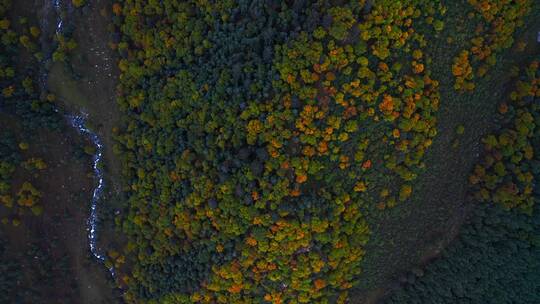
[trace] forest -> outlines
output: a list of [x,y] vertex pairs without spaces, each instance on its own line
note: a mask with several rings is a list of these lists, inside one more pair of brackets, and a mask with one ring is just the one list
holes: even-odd
[[447,248],[440,258],[428,265],[426,269],[411,272],[404,281],[404,287],[393,295],[387,303],[424,303],[432,301],[438,303],[479,303],[488,298],[494,303],[535,303],[539,301],[540,287],[538,277],[540,273],[540,217],[537,203],[539,190],[532,185],[537,185],[540,174],[540,157],[532,152],[539,149],[540,125],[540,105],[538,101],[538,82],[540,78],[539,62],[538,58],[516,76],[515,88],[504,102],[499,103],[499,121],[502,127],[496,134],[490,134],[484,138],[484,155],[470,177],[472,199],[479,202],[479,207],[474,210],[468,223],[463,227],[458,240]]
[[[487,303],[536,303],[540,301],[540,218],[538,212],[540,165],[540,53],[540,3],[532,0],[372,0],[342,1],[208,0],[164,1],[129,0],[71,1],[42,4],[48,15],[36,15],[30,3],[0,0],[0,219],[0,256],[9,262],[0,266],[0,303],[58,303],[46,294],[54,290],[62,303]],[[460,189],[447,198],[432,182]],[[38,285],[28,293],[19,292],[21,285]],[[108,94],[113,102],[96,99]],[[85,117],[75,126],[72,117]],[[83,291],[86,283],[97,291]],[[25,244],[16,240],[23,235]]]

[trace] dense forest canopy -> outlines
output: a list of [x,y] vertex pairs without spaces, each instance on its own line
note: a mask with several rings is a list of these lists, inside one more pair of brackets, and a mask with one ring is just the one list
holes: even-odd
[[[478,98],[477,90],[508,64],[498,65],[510,53],[529,58],[539,49],[515,38],[540,5],[532,0],[359,0],[355,1],[197,0],[176,1],[114,0],[96,14],[98,3],[76,0],[54,3],[55,28],[43,20],[20,15],[11,0],[0,0],[0,216],[5,231],[41,229],[29,219],[47,215],[45,201],[61,205],[48,197],[50,190],[39,186],[51,164],[61,167],[69,155],[57,162],[45,159],[36,144],[39,135],[66,130],[65,108],[91,107],[90,127],[109,137],[114,154],[101,146],[73,147],[82,162],[86,154],[121,163],[121,176],[110,184],[123,186],[104,190],[108,205],[101,215],[113,218],[117,235],[109,231],[105,266],[114,274],[110,280],[122,293],[122,302],[136,303],[351,303],[366,267],[368,246],[378,232],[371,219],[413,203],[421,178],[431,170],[428,157],[440,135],[440,115],[452,115],[440,105],[455,102],[452,96]],[[494,303],[537,303],[540,292],[540,216],[538,212],[540,157],[539,57],[507,72],[509,93],[494,102],[498,113],[487,113],[498,126],[479,143],[483,147],[467,181],[449,181],[468,183],[463,219],[471,212],[456,239],[434,261],[401,277],[399,289],[385,299],[388,303],[479,303],[492,298]],[[0,231],[0,268],[0,302],[47,302],[47,290],[38,287],[19,293],[21,284],[40,285],[40,280],[61,284],[76,261],[56,247],[59,239],[28,240],[23,250],[13,249],[13,236]],[[107,70],[111,89],[115,87],[119,121],[104,123],[91,99],[78,103],[68,99],[78,97],[77,85],[87,85],[96,80],[74,65],[92,63],[91,52],[115,62],[117,69]],[[101,37],[113,58],[93,47],[95,32],[83,39],[76,18],[104,18],[111,37]],[[59,99],[49,89],[53,67],[60,71]],[[461,123],[455,129],[451,153],[455,153],[467,128]],[[97,194],[82,181],[80,196]],[[91,173],[73,170],[68,176],[91,177]],[[109,172],[94,160],[93,169]],[[80,40],[89,52],[78,50]],[[97,63],[92,73],[103,73]],[[450,24],[459,34],[444,29]],[[72,215],[65,206],[66,219]]]
[[538,203],[540,190],[537,186],[540,176],[540,155],[534,152],[540,150],[540,76],[539,61],[535,60],[525,69],[521,70],[514,81],[514,88],[506,100],[500,102],[498,122],[503,126],[497,133],[486,136],[484,140],[484,155],[476,166],[470,178],[472,194],[479,205],[474,211],[469,222],[463,228],[457,241],[444,251],[441,258],[428,265],[425,271],[418,271],[409,275],[404,287],[398,291],[389,299],[388,303],[425,303],[430,301],[438,303],[481,303],[488,299],[493,303],[537,303],[540,299],[540,212]]
[[[114,4],[115,24],[122,34],[117,45],[121,74],[118,101],[126,116],[127,128],[119,133],[116,151],[122,156],[129,189],[128,214],[119,222],[128,236],[133,268],[132,277],[126,277],[128,301],[249,303],[254,302],[293,303],[346,302],[348,290],[355,285],[370,232],[365,217],[369,210],[390,208],[412,196],[415,178],[424,168],[423,156],[437,134],[436,115],[440,100],[438,78],[429,71],[432,60],[425,51],[428,37],[435,37],[444,27],[445,6],[438,1],[361,1],[333,3],[325,1],[217,1],[152,2],[125,1]],[[457,55],[451,72],[456,76],[456,91],[474,90],[474,77],[482,77],[496,61],[496,54],[512,45],[512,34],[522,23],[521,19],[530,11],[532,1],[480,3],[469,1],[471,17],[482,23],[470,48]]]
[[[424,25],[425,31],[436,31],[437,27],[424,21],[440,17],[441,5],[436,1],[419,1],[403,4],[393,1],[367,5],[362,1],[337,6],[322,2],[253,2],[204,2],[162,3],[125,2],[117,6],[118,22],[123,34],[119,44],[121,77],[119,101],[128,118],[128,129],[119,135],[118,151],[124,156],[126,173],[130,181],[129,214],[122,224],[137,258],[129,284],[128,298],[167,301],[296,301],[303,302],[326,301],[336,294],[342,303],[354,282],[369,234],[363,213],[374,191],[381,192],[382,208],[407,200],[412,191],[411,183],[423,165],[422,156],[436,134],[434,114],[438,105],[437,82],[430,77],[427,60],[422,51],[427,41],[412,25]],[[391,182],[395,187],[379,187]]]
[[490,303],[535,303],[539,301],[540,288],[538,276],[540,272],[540,249],[538,236],[540,232],[540,223],[537,209],[532,217],[524,214],[516,210],[508,211],[499,206],[482,205],[472,214],[472,220],[462,230],[459,239],[444,252],[441,258],[428,265],[426,269],[409,274],[403,288],[398,291],[385,303],[484,303],[485,299],[490,299]]

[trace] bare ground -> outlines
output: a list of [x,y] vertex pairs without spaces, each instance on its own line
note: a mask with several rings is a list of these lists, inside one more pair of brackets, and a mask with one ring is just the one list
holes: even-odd
[[89,114],[89,121],[93,131],[97,133],[104,143],[105,160],[109,184],[113,185],[112,190],[116,192],[120,191],[120,167],[112,150],[114,142],[112,134],[113,127],[119,127],[121,115],[115,100],[118,75],[115,55],[108,45],[110,36],[107,28],[111,19],[111,8],[112,2],[108,0],[93,1],[83,8],[75,10],[69,19],[75,27],[74,37],[78,44],[77,48],[70,58],[70,64],[73,70],[69,71],[63,63],[57,63],[53,65],[48,78],[49,89],[58,96],[63,106],[76,113],[81,111]]
[[[39,282],[34,287],[52,303],[83,303],[94,304],[115,302],[107,271],[90,256],[87,239],[86,223],[94,182],[92,174],[90,158],[81,153],[83,144],[89,144],[82,141],[77,133],[70,129],[60,132],[43,129],[35,131],[31,138],[21,138],[24,133],[17,130],[18,140],[30,140],[30,150],[24,152],[24,158],[39,157],[45,160],[48,166],[45,170],[39,172],[35,177],[22,170],[16,172],[14,186],[16,190],[23,181],[30,180],[43,194],[40,204],[44,207],[43,215],[35,216],[29,212],[21,218],[21,226],[2,225],[2,229],[8,237],[10,252],[14,255],[27,252],[33,244],[39,244],[39,248],[50,256],[55,263],[67,256],[69,268],[64,269],[53,266],[54,272],[48,276],[53,281]],[[18,283],[18,293],[23,293],[28,288],[27,284],[38,275],[30,262],[26,261],[23,264],[23,273],[26,279]],[[0,120],[0,127],[20,129],[16,123],[3,115]],[[9,210],[2,209],[0,213],[2,217],[9,216]]]
[[[20,227],[2,226],[9,238],[10,249],[13,253],[26,252],[31,244],[39,243],[41,249],[58,258],[67,257],[69,261],[68,273],[59,272],[53,275],[56,281],[39,283],[34,287],[51,296],[46,303],[83,303],[94,304],[119,302],[109,273],[103,265],[90,256],[86,227],[94,183],[89,155],[81,159],[75,152],[83,146],[92,144],[72,129],[68,127],[61,133],[44,130],[35,130],[34,140],[38,148],[31,152],[45,159],[49,166],[35,181],[35,186],[44,192],[43,200],[44,212],[41,216],[24,216]],[[71,18],[75,27],[75,36],[80,46],[72,59],[72,63],[78,70],[68,72],[61,63],[52,66],[47,82],[48,89],[58,96],[60,106],[73,113],[85,112],[89,114],[89,124],[102,140],[105,148],[106,184],[109,198],[120,191],[120,168],[112,153],[113,140],[111,130],[118,122],[120,117],[114,100],[115,82],[117,75],[111,52],[107,46],[108,38],[107,25],[110,19],[110,1],[93,1],[84,10],[84,17],[81,9],[75,10]],[[36,23],[31,16],[37,15],[41,18],[48,13],[43,9],[45,1],[39,0],[22,0],[14,3],[13,13],[16,17],[29,15],[32,24]],[[108,244],[116,240],[111,229],[107,228],[101,243],[104,248],[108,248]],[[0,128],[12,128],[17,124],[8,120],[5,116],[0,118]],[[37,270],[28,264],[24,271],[26,277],[31,278]],[[22,280],[20,289],[27,288]],[[21,62],[25,61],[25,57],[20,57]],[[108,14],[100,14],[103,9]],[[5,211],[0,216],[7,216]],[[76,74],[82,77],[72,77]]]
[[52,66],[48,80],[49,89],[57,95],[62,106],[72,113],[78,113],[83,112],[88,114],[88,127],[100,137],[104,147],[105,196],[98,204],[98,211],[103,213],[100,218],[102,222],[98,229],[98,246],[101,252],[106,254],[110,249],[120,250],[124,242],[122,236],[115,229],[113,212],[120,208],[119,198],[122,194],[121,170],[120,163],[113,151],[114,140],[113,135],[113,128],[119,127],[121,115],[116,103],[116,84],[118,77],[115,54],[109,47],[110,35],[108,28],[111,18],[111,10],[112,2],[108,0],[98,0],[90,3],[81,9],[77,9],[71,14],[69,22],[74,26],[74,37],[79,46],[70,57],[69,66],[61,63],[56,63]]

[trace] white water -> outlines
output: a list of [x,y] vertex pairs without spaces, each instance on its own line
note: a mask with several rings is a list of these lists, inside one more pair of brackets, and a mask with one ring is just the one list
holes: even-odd
[[[90,209],[90,214],[86,224],[86,229],[88,233],[88,241],[91,254],[99,261],[103,263],[107,255],[99,251],[97,244],[98,234],[97,232],[99,223],[97,208],[98,204],[102,197],[105,184],[104,181],[104,174],[101,163],[103,156],[103,145],[98,135],[90,130],[86,125],[88,114],[83,112],[81,115],[73,115],[69,114],[65,115],[71,126],[77,130],[82,135],[87,137],[92,142],[96,149],[96,153],[94,154],[92,159],[94,175],[97,184],[93,191]],[[61,15],[61,0],[53,0],[53,5],[56,16],[55,34],[61,34],[63,27],[63,21]],[[114,279],[115,275],[115,271],[112,265],[109,270]]]
[[[87,221],[87,226],[89,245],[92,255],[99,261],[104,262],[106,257],[106,256],[97,249],[97,230],[99,222],[97,210],[97,206],[103,194],[104,182],[104,173],[101,165],[103,154],[103,145],[98,136],[85,126],[85,123],[88,116],[86,113],[78,116],[70,115],[66,115],[66,116],[72,126],[80,133],[88,137],[96,148],[96,152],[92,157],[94,176],[97,181],[97,186],[94,188],[91,203],[90,215]],[[112,276],[115,276],[114,268],[111,266],[109,270]]]

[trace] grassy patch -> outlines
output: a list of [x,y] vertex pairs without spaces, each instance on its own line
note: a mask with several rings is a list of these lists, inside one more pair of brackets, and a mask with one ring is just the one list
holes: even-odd
[[81,82],[74,79],[69,71],[65,68],[65,64],[61,62],[55,62],[52,66],[49,72],[48,83],[49,89],[57,95],[57,98],[69,108],[74,111],[87,109],[91,107],[90,101],[81,89]]

